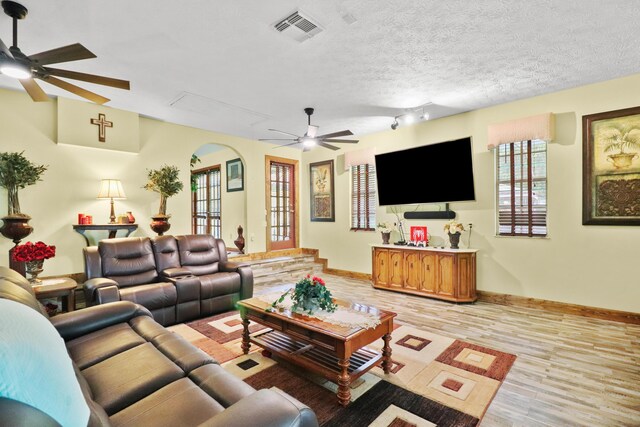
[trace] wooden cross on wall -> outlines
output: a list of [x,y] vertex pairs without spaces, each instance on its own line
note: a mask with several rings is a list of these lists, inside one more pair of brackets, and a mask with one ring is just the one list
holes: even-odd
[[113,128],[113,122],[106,120],[105,114],[99,113],[97,119],[92,118],[90,121],[92,125],[97,125],[99,128],[99,142],[106,142],[106,127]]

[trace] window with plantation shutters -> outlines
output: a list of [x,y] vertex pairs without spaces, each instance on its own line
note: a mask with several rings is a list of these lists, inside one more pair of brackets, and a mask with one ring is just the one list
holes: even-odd
[[374,230],[376,225],[375,167],[370,164],[364,164],[360,165],[355,165],[351,167],[351,230]]
[[206,234],[211,235],[217,238],[221,238],[221,177],[220,166],[212,167],[191,172],[195,183],[195,190],[192,194],[192,232],[195,234]]
[[546,165],[547,143],[540,140],[526,141],[500,144],[496,149],[498,235],[505,236],[547,236],[547,174]]

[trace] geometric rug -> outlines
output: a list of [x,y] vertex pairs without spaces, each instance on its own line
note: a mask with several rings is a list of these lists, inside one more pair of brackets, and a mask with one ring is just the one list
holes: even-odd
[[[480,421],[515,360],[517,356],[396,323],[391,342],[392,354],[391,374],[385,375],[381,367],[375,367],[351,384],[352,401],[345,409],[337,404],[336,384],[278,359],[264,356],[260,348],[252,344],[250,354],[244,355],[241,349],[242,324],[238,312],[234,311],[187,323],[169,327],[217,360],[228,371],[258,389],[276,387],[293,396],[313,409],[321,426],[476,426]],[[251,322],[250,333],[255,335],[267,332],[268,328]],[[367,346],[379,351],[384,343],[380,340]]]

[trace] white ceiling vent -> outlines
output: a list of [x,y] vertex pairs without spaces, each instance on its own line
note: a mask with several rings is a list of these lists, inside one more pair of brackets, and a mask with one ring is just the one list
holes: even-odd
[[323,29],[309,17],[304,15],[300,11],[296,11],[289,16],[281,20],[274,24],[274,28],[279,32],[299,42],[302,42],[313,37],[323,31]]

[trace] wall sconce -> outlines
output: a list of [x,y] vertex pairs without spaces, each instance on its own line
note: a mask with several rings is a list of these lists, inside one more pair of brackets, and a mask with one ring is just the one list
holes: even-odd
[[116,218],[114,208],[114,199],[127,199],[125,194],[120,180],[112,179],[102,179],[101,182],[101,186],[100,191],[97,197],[99,199],[110,199],[110,220],[109,224],[116,224]]

